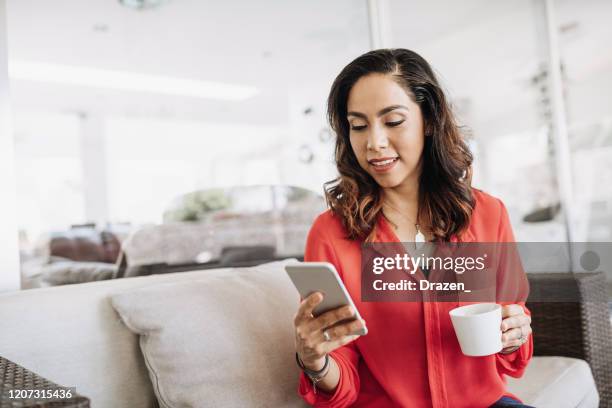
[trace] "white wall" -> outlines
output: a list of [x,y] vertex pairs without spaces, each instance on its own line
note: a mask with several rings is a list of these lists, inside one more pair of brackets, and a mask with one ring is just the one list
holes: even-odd
[[14,144],[10,121],[10,115],[7,49],[6,0],[0,0],[0,192],[1,196],[0,203],[0,291],[20,289],[18,241],[16,215],[16,193],[14,167]]

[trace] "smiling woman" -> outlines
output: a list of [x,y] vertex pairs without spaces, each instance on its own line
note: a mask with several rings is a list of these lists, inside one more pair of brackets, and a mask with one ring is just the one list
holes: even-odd
[[[529,312],[525,307],[528,289],[524,272],[511,273],[503,266],[497,267],[498,282],[512,281],[517,290],[503,305],[499,331],[503,346],[499,352],[477,358],[466,356],[461,351],[448,314],[459,302],[372,302],[362,301],[362,283],[368,272],[362,268],[363,242],[384,243],[433,241],[438,242],[513,242],[514,238],[506,209],[501,201],[471,186],[472,158],[444,94],[429,64],[418,54],[406,49],[384,49],[368,52],[349,63],[340,73],[332,86],[328,102],[328,117],[336,136],[335,159],[339,177],[326,185],[326,198],[330,209],[316,219],[309,233],[304,259],[308,262],[328,262],[334,265],[364,320],[345,321],[356,313],[344,306],[316,316],[312,313],[325,295],[314,293],[305,298],[299,306],[294,323],[297,360],[303,371],[298,392],[307,402],[319,407],[377,407],[400,406],[471,408],[525,406],[505,390],[504,375],[521,377],[533,353]],[[384,290],[448,291],[451,287],[422,280],[420,285],[378,288]],[[369,334],[362,336],[351,335],[367,326]]]

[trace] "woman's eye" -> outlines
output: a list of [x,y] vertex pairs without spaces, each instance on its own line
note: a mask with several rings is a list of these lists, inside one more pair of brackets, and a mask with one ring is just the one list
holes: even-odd
[[401,120],[392,122],[386,122],[386,125],[392,127],[398,126],[404,122],[404,119]]
[[353,125],[352,127],[351,125],[351,130],[358,131],[362,130],[366,128],[366,125]]

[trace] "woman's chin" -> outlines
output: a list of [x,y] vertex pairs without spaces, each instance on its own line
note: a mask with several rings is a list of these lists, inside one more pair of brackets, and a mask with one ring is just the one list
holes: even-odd
[[382,177],[378,175],[373,177],[374,178],[378,185],[382,188],[392,188],[397,187],[401,184],[402,180],[401,178],[397,177],[390,177],[388,176]]
[[411,179],[410,174],[400,174],[398,172],[394,174],[387,174],[383,175],[377,174],[370,174],[381,188],[396,188],[406,184],[409,179]]

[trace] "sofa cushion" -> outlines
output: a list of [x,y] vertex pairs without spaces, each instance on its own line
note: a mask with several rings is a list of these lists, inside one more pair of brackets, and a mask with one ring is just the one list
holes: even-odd
[[299,296],[283,269],[290,260],[265,264],[254,267],[223,270],[212,270],[204,277],[189,281],[158,284],[117,294],[111,300],[126,326],[140,335],[140,344],[160,407],[199,406],[305,406],[297,394],[298,369],[294,359],[292,320],[299,303]]
[[590,367],[585,361],[579,359],[564,357],[534,357],[528,366],[522,378],[518,379],[508,377],[508,390],[519,397],[527,404],[542,408],[552,407],[559,408],[567,407],[592,408],[598,407],[599,398]]

